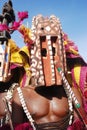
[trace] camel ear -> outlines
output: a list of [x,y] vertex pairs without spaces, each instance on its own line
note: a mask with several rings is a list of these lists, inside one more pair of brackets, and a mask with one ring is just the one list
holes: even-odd
[[12,1],[10,0],[8,2],[8,3],[12,8],[13,6]]

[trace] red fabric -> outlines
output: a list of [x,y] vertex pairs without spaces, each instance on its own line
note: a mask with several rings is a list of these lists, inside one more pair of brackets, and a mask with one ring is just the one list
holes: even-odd
[[25,123],[21,124],[15,125],[14,130],[33,130],[33,129],[29,123]]
[[87,130],[87,128],[85,128],[82,122],[78,119],[76,119],[71,126],[68,127],[67,130]]
[[[24,123],[22,124],[18,124],[14,126],[14,130],[33,130],[33,129],[29,123]],[[9,125],[5,125],[1,127],[0,126],[0,130],[11,130],[10,126]]]
[[84,93],[85,98],[87,98],[87,89]]
[[0,130],[11,130],[10,126],[7,124],[5,126],[4,124],[1,128],[0,126]]

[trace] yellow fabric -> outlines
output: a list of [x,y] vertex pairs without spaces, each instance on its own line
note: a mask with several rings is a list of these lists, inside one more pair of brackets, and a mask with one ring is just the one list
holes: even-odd
[[11,38],[8,42],[9,43],[11,56],[10,62],[13,63],[18,63],[22,64],[22,59],[20,57],[19,52],[19,48],[16,44]]
[[31,36],[31,30],[22,24],[19,29],[19,31],[23,36],[25,44],[26,43],[30,43],[32,41]]
[[27,46],[23,46],[25,47],[21,48],[19,53],[23,63],[24,68],[28,75],[29,74],[30,74],[29,70],[30,72],[29,68],[30,68],[29,64],[27,60],[27,57],[29,60],[30,56],[29,51]]
[[67,41],[64,41],[64,45],[67,45],[68,44]]
[[24,52],[28,57],[30,57],[29,50],[27,46],[25,46],[21,48],[20,51],[20,52]]
[[71,46],[70,48],[70,52],[71,52],[76,55],[80,54],[77,52],[79,51],[74,50]]
[[79,65],[75,65],[74,68],[74,74],[75,80],[78,86],[79,86],[80,76],[81,66]]
[[[27,46],[25,46],[20,49],[12,39],[10,39],[9,42],[11,55],[11,59],[10,62],[13,63],[18,63],[24,65],[26,65],[25,59],[27,58],[25,56],[29,57],[28,58],[30,57],[29,51]],[[26,54],[24,55],[22,54]]]
[[21,55],[20,56],[19,52],[15,52],[11,54],[11,63],[16,63],[22,65],[23,65],[23,63]]
[[9,38],[8,42],[10,46],[11,55],[13,52],[17,52],[19,49],[19,48],[16,44],[14,40],[10,39]]
[[[30,69],[29,60],[30,56],[28,47],[26,46],[25,46],[21,48],[19,52],[20,56],[20,57],[22,60],[23,66],[26,73],[26,76],[25,85],[26,87],[29,83],[31,75]],[[22,80],[21,81],[22,83]]]
[[[9,41],[11,56],[10,63],[13,63],[18,65],[19,66],[23,66],[23,67],[25,71],[26,76],[25,85],[28,85],[31,75],[30,70],[29,60],[30,56],[28,46],[25,46],[21,48],[18,47],[15,42],[11,39]],[[22,74],[22,78],[20,74],[20,79],[19,83],[20,81],[20,85],[23,79],[23,75]]]

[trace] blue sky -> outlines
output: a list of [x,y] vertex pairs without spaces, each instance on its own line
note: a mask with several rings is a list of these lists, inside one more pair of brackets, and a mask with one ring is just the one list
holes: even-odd
[[[80,55],[83,57],[86,62],[87,62],[87,29],[87,0],[12,0],[14,9],[16,14],[17,14],[18,11],[28,11],[29,15],[29,18],[25,20],[24,21],[23,23],[27,25],[28,22],[28,26],[31,27],[31,24],[33,16],[35,16],[39,14],[42,14],[44,16],[48,16],[48,17],[53,14],[57,16],[60,19],[62,26],[64,32],[67,33],[70,39],[75,42],[75,43],[78,47]],[[19,35],[17,31],[12,34],[12,37],[20,47],[24,45],[23,40],[20,35]],[[0,0],[0,14],[1,12],[3,3],[9,1],[7,0]]]

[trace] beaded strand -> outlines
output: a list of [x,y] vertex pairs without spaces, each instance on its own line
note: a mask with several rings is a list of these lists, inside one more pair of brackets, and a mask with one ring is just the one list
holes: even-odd
[[74,93],[71,88],[71,87],[66,79],[62,70],[60,69],[62,68],[58,68],[58,72],[61,74],[65,87],[64,88],[67,94],[67,95],[71,95],[72,99],[78,109],[80,106],[80,105]]
[[26,115],[31,124],[33,128],[33,130],[37,130],[36,129],[34,125],[34,119],[33,121],[31,114],[30,116],[30,112],[29,112],[26,104],[24,99],[22,91],[20,87],[17,88],[17,89],[19,96],[21,104]]
[[80,106],[80,105],[77,99],[76,100],[76,96],[75,96],[73,91],[72,91],[71,87],[68,82],[67,79],[66,79],[64,74],[61,68],[57,68],[58,71],[61,75],[63,80],[64,86],[65,84],[64,89],[66,93],[68,98],[69,108],[69,109],[71,112],[72,113],[70,117],[69,124],[70,126],[72,124],[73,116],[73,101],[78,109]]

